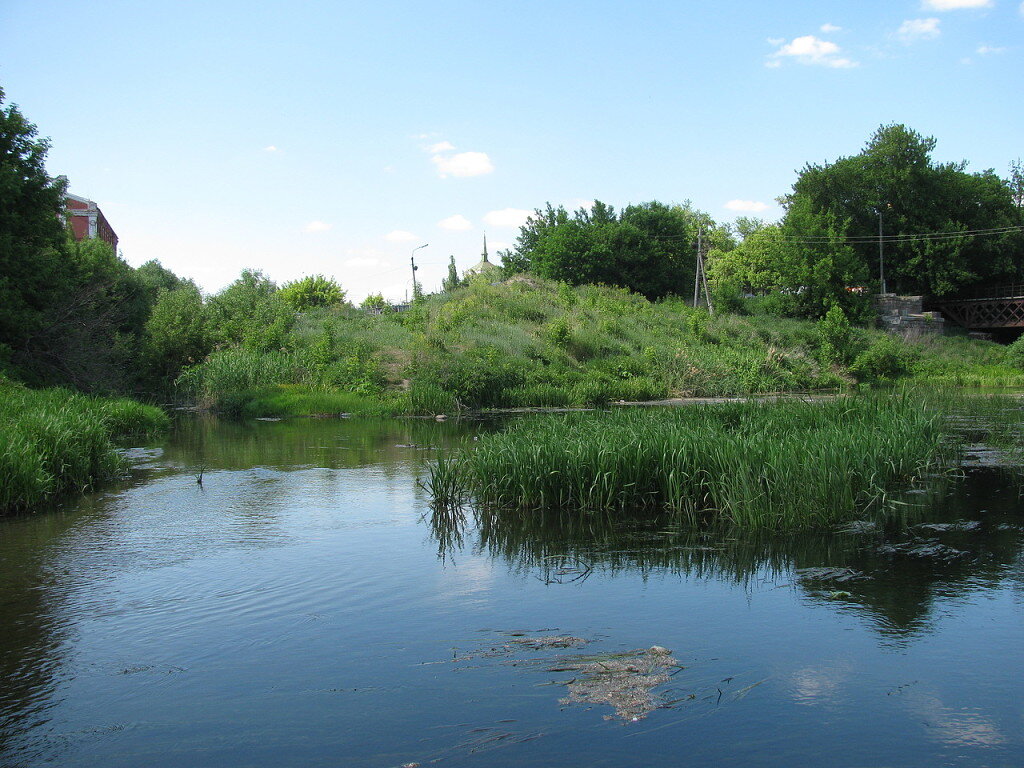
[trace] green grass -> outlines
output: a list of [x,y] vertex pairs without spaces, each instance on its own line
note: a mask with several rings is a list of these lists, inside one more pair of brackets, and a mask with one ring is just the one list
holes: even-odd
[[371,416],[392,416],[407,412],[409,408],[407,398],[397,397],[364,396],[352,392],[313,390],[295,385],[283,385],[256,390],[248,390],[226,394],[217,402],[217,411],[223,415],[234,418],[312,416],[337,416],[344,413]]
[[142,437],[166,430],[169,424],[168,417],[159,409],[126,399],[94,398],[59,389],[34,391],[17,386],[2,385],[0,389],[0,513],[29,509],[61,495],[88,490],[96,483],[116,476],[125,467],[112,441],[129,437]]
[[427,484],[439,506],[457,504],[468,498],[484,509],[585,514],[611,511],[622,514],[642,510],[668,511],[693,523],[719,522],[751,529],[791,529],[827,526],[874,509],[883,509],[893,493],[943,462],[943,417],[919,396],[888,393],[881,395],[844,397],[828,402],[744,402],[665,409],[633,409],[524,419],[503,433],[483,437],[475,447],[439,462]]
[[349,307],[313,310],[300,317],[279,350],[264,354],[238,347],[218,350],[182,375],[179,385],[199,403],[225,413],[243,413],[238,403],[255,393],[285,387],[332,393],[352,393],[379,402],[378,412],[387,412],[399,403],[410,413],[431,414],[470,409],[542,406],[564,407],[681,396],[723,396],[781,392],[836,391],[858,384],[915,381],[970,386],[1024,386],[1024,357],[994,343],[957,338],[925,338],[907,342],[874,330],[852,329],[839,357],[824,347],[822,329],[814,322],[757,315],[709,315],[675,298],[655,303],[621,289],[602,286],[571,286],[522,276],[496,285],[480,282],[450,292],[426,297],[407,312],[371,316]]

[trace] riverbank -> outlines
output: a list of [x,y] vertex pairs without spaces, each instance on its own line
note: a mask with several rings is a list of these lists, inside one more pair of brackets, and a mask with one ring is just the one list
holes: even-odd
[[160,409],[123,398],[107,398],[86,396],[63,389],[33,390],[0,380],[0,514],[33,508],[66,494],[85,491],[123,471],[126,464],[116,449],[116,442],[131,437],[144,437],[160,433],[169,427],[169,419]]
[[495,284],[479,281],[449,292],[426,297],[404,312],[373,315],[348,306],[316,309],[298,317],[279,348],[263,352],[241,345],[221,348],[178,378],[177,393],[213,411],[236,417],[304,415],[345,412],[371,415],[438,414],[489,408],[589,406],[612,402],[837,390],[897,381],[918,381],[964,387],[1024,386],[1024,370],[1005,346],[961,337],[927,337],[907,341],[875,330],[850,327],[832,320],[804,321],[759,314],[753,303],[748,314],[707,314],[676,299],[652,302],[625,290],[603,286],[571,286],[541,279],[521,277]]

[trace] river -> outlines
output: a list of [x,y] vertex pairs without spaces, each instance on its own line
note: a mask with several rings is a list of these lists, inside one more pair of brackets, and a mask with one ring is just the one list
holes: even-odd
[[1016,480],[998,469],[980,468],[909,497],[905,524],[787,537],[696,535],[662,520],[479,519],[432,515],[421,480],[438,449],[495,427],[483,422],[308,420],[231,424],[186,417],[161,444],[131,450],[135,467],[125,481],[47,511],[0,522],[0,766],[141,766],[648,766],[693,764],[759,766],[1024,765],[1024,509]]

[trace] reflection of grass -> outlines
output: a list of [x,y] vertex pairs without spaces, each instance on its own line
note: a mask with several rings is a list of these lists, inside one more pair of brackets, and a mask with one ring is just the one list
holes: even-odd
[[122,461],[114,449],[112,439],[132,435],[145,435],[165,430],[169,424],[167,416],[159,409],[125,399],[93,398],[58,389],[39,391],[0,385],[0,513],[34,506],[60,494],[88,489],[96,482],[116,475],[122,468]]
[[[526,419],[503,433],[484,437],[477,449],[463,454],[454,465],[440,467],[437,486],[470,496],[482,507],[500,510],[568,510],[579,514],[596,511],[668,510],[693,522],[720,521],[748,528],[785,529],[825,526],[883,505],[889,495],[939,462],[944,420],[919,397],[888,393],[826,402],[732,403],[657,410],[625,411]],[[444,495],[436,495],[436,502],[451,503]]]

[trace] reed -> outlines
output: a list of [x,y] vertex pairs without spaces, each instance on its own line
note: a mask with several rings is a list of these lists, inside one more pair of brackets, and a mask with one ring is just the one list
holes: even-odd
[[34,391],[19,387],[8,386],[0,388],[0,513],[32,508],[60,495],[87,490],[100,481],[116,476],[124,467],[122,459],[115,449],[113,440],[130,436],[146,436],[166,429],[169,423],[167,416],[159,409],[129,400],[88,397],[61,389]]
[[920,395],[886,393],[815,402],[792,401],[710,404],[671,409],[629,409],[606,413],[574,413],[525,419],[502,433],[487,436],[444,470],[445,482],[436,484],[441,494],[434,497],[439,504],[450,503],[446,493],[471,497],[478,506],[501,510],[570,510],[577,513],[665,510],[695,523],[719,522],[757,529],[791,529],[827,526],[870,509],[882,509],[895,491],[943,462],[943,418]]

